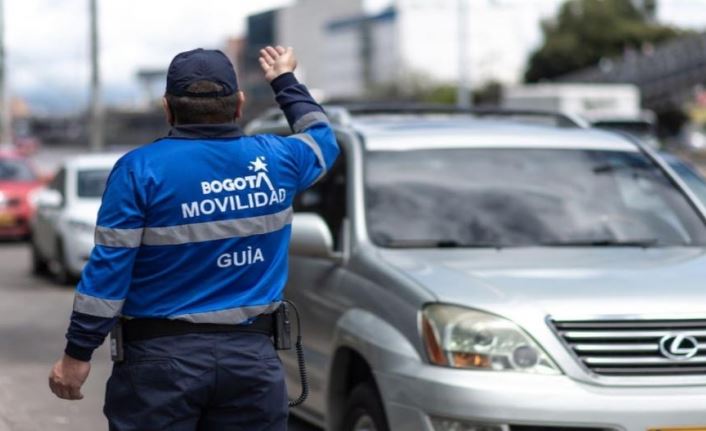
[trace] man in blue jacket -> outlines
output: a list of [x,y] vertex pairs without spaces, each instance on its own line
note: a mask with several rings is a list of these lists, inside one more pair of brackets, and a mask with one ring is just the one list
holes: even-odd
[[288,138],[270,135],[244,136],[234,121],[241,116],[244,99],[232,65],[222,52],[198,49],[177,55],[169,66],[164,104],[171,130],[167,137],[128,153],[117,162],[109,178],[98,217],[94,250],[78,284],[64,357],[53,366],[49,381],[51,389],[60,399],[82,399],[81,388],[89,373],[91,355],[120,318],[125,341],[124,361],[116,362],[107,386],[104,410],[111,430],[286,430],[287,400],[282,367],[271,341],[272,313],[279,307],[286,280],[293,197],[323,176],[336,159],[339,150],[325,113],[293,74],[297,62],[291,48],[269,47],[261,51],[260,64],[294,133]]

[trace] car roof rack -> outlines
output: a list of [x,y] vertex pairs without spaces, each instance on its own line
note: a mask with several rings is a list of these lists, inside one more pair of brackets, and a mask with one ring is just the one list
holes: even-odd
[[380,104],[353,104],[331,105],[325,109],[340,109],[346,111],[352,117],[356,116],[375,115],[412,115],[435,114],[449,114],[468,115],[476,117],[491,117],[536,120],[546,119],[554,121],[557,127],[576,128],[587,128],[591,126],[587,121],[580,117],[557,111],[501,108],[497,107],[486,107],[462,108],[451,105],[429,104],[415,104],[384,103]]
[[[466,115],[479,118],[488,118],[492,117],[518,120],[535,123],[548,124],[547,121],[553,121],[554,126],[564,128],[590,128],[590,123],[578,116],[556,111],[495,108],[480,107],[476,108],[461,108],[451,105],[403,103],[379,103],[367,104],[362,103],[358,104],[339,104],[323,105],[333,125],[346,126],[352,123],[355,117],[385,115]],[[279,108],[271,108],[251,122],[246,130],[260,129],[264,127],[270,129],[286,126],[286,119]]]

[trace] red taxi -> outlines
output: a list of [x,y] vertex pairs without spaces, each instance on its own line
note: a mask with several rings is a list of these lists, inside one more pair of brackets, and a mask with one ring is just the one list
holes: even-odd
[[0,238],[11,238],[26,237],[30,235],[29,221],[34,210],[34,206],[30,197],[35,190],[42,186],[43,182],[28,159],[15,152],[0,152]]

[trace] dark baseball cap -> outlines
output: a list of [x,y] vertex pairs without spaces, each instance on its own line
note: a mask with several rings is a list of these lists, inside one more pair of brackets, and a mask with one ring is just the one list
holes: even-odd
[[[219,97],[231,95],[238,91],[237,79],[233,65],[223,52],[219,50],[207,50],[200,48],[189,51],[183,52],[174,57],[169,67],[167,74],[166,93],[176,96],[203,97]],[[188,86],[199,81],[208,81],[218,84],[224,87],[220,91],[205,93],[193,93],[188,91]]]

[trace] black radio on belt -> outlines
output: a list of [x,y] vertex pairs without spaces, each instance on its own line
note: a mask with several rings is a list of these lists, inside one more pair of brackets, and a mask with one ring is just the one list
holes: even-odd
[[292,346],[291,343],[291,324],[289,316],[288,304],[284,301],[273,314],[274,321],[273,336],[276,350],[290,350]]
[[112,329],[110,335],[110,344],[111,358],[113,362],[122,362],[124,359],[123,332],[122,322],[119,320]]

